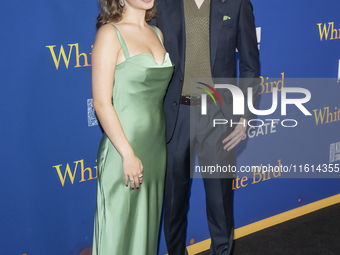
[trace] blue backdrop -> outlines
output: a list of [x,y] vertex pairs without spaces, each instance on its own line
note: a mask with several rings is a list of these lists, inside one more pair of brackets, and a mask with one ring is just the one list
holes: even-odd
[[[76,0],[44,1],[39,0],[25,1],[12,0],[4,2],[0,11],[1,32],[0,49],[1,97],[1,160],[0,255],[23,254],[33,255],[56,254],[90,254],[87,248],[92,246],[92,233],[96,191],[96,157],[101,131],[96,122],[91,101],[91,48],[96,33],[95,22],[99,10],[97,2]],[[340,118],[339,114],[340,76],[340,21],[339,12],[340,4],[338,0],[313,1],[288,1],[253,0],[261,59],[261,72],[264,88],[266,82],[271,80],[288,87],[292,78],[331,78],[320,82],[302,83],[312,93],[312,99],[305,105],[313,116],[305,116],[294,107],[288,107],[288,118],[296,119],[300,123],[294,128],[283,128],[280,124],[274,129],[250,129],[247,137],[237,149],[237,166],[267,164],[295,165],[340,163]],[[237,228],[309,203],[340,193],[340,181],[336,178],[292,178],[288,179],[274,178],[259,181],[259,175],[255,178],[235,185],[234,201],[235,224]],[[202,179],[193,179],[190,204],[187,243],[193,238],[197,242],[210,238],[205,215],[204,192]],[[267,109],[271,102],[271,94],[264,91],[260,96],[259,109]],[[167,253],[162,233],[159,254]],[[270,117],[283,119],[278,110]]]

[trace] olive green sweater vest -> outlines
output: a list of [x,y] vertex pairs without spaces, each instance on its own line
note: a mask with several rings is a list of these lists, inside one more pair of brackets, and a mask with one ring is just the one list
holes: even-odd
[[205,0],[199,9],[198,8],[194,0],[184,0],[184,11],[186,31],[186,51],[185,58],[184,79],[182,91],[183,96],[201,95],[201,90],[197,89],[195,85],[190,88],[190,80],[193,79],[202,78],[203,83],[211,80],[208,85],[213,85],[212,83],[210,61],[209,32],[210,3],[210,0]]

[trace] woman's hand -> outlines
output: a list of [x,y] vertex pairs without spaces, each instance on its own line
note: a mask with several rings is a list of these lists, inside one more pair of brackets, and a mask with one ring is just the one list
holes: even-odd
[[136,186],[137,189],[139,189],[139,185],[142,184],[143,178],[143,166],[141,160],[138,158],[133,154],[133,155],[125,157],[123,157],[123,172],[126,186],[128,186],[128,182],[130,181],[131,190],[132,189]]

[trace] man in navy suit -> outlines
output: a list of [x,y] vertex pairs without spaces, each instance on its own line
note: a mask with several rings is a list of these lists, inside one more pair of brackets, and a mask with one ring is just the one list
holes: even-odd
[[[243,92],[247,103],[247,87],[253,87],[252,102],[256,102],[259,72],[259,57],[253,13],[253,9],[250,0],[157,0],[156,7],[160,13],[156,19],[149,22],[160,28],[164,36],[164,44],[175,67],[174,73],[167,92],[164,102],[167,126],[167,142],[168,158],[164,199],[164,230],[169,255],[183,255],[186,251],[185,239],[186,235],[188,197],[190,189],[190,170],[193,159],[193,148],[195,148],[200,164],[208,158],[213,163],[234,165],[235,155],[234,147],[241,141],[245,133],[247,120],[252,119],[252,114],[246,106],[244,115],[238,116],[232,114],[232,96],[227,89],[219,93],[225,103],[221,110],[220,117],[240,123],[226,130],[223,135],[212,147],[207,141],[206,136],[211,134],[212,130],[205,130],[203,135],[197,131],[190,131],[190,109],[200,109],[201,99],[189,87],[192,78],[202,78],[213,81],[218,78],[228,79],[232,83],[236,76],[236,48],[239,52],[239,70],[240,78],[248,78],[239,83],[239,87]],[[210,255],[226,255],[231,253],[233,241],[232,178],[203,178],[206,195],[207,216],[211,238]],[[213,156],[217,154],[223,154],[223,158]],[[207,158],[207,147],[209,156]]]

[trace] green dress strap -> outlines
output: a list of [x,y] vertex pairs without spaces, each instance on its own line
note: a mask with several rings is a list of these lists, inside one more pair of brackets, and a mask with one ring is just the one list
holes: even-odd
[[111,24],[115,29],[117,33],[120,44],[122,48],[125,59],[131,58],[130,57],[130,55],[127,47],[123,37],[122,36],[120,32],[116,26],[112,24]]
[[158,37],[163,47],[164,47],[161,37],[158,30],[155,26],[151,25],[152,29],[154,30]]

